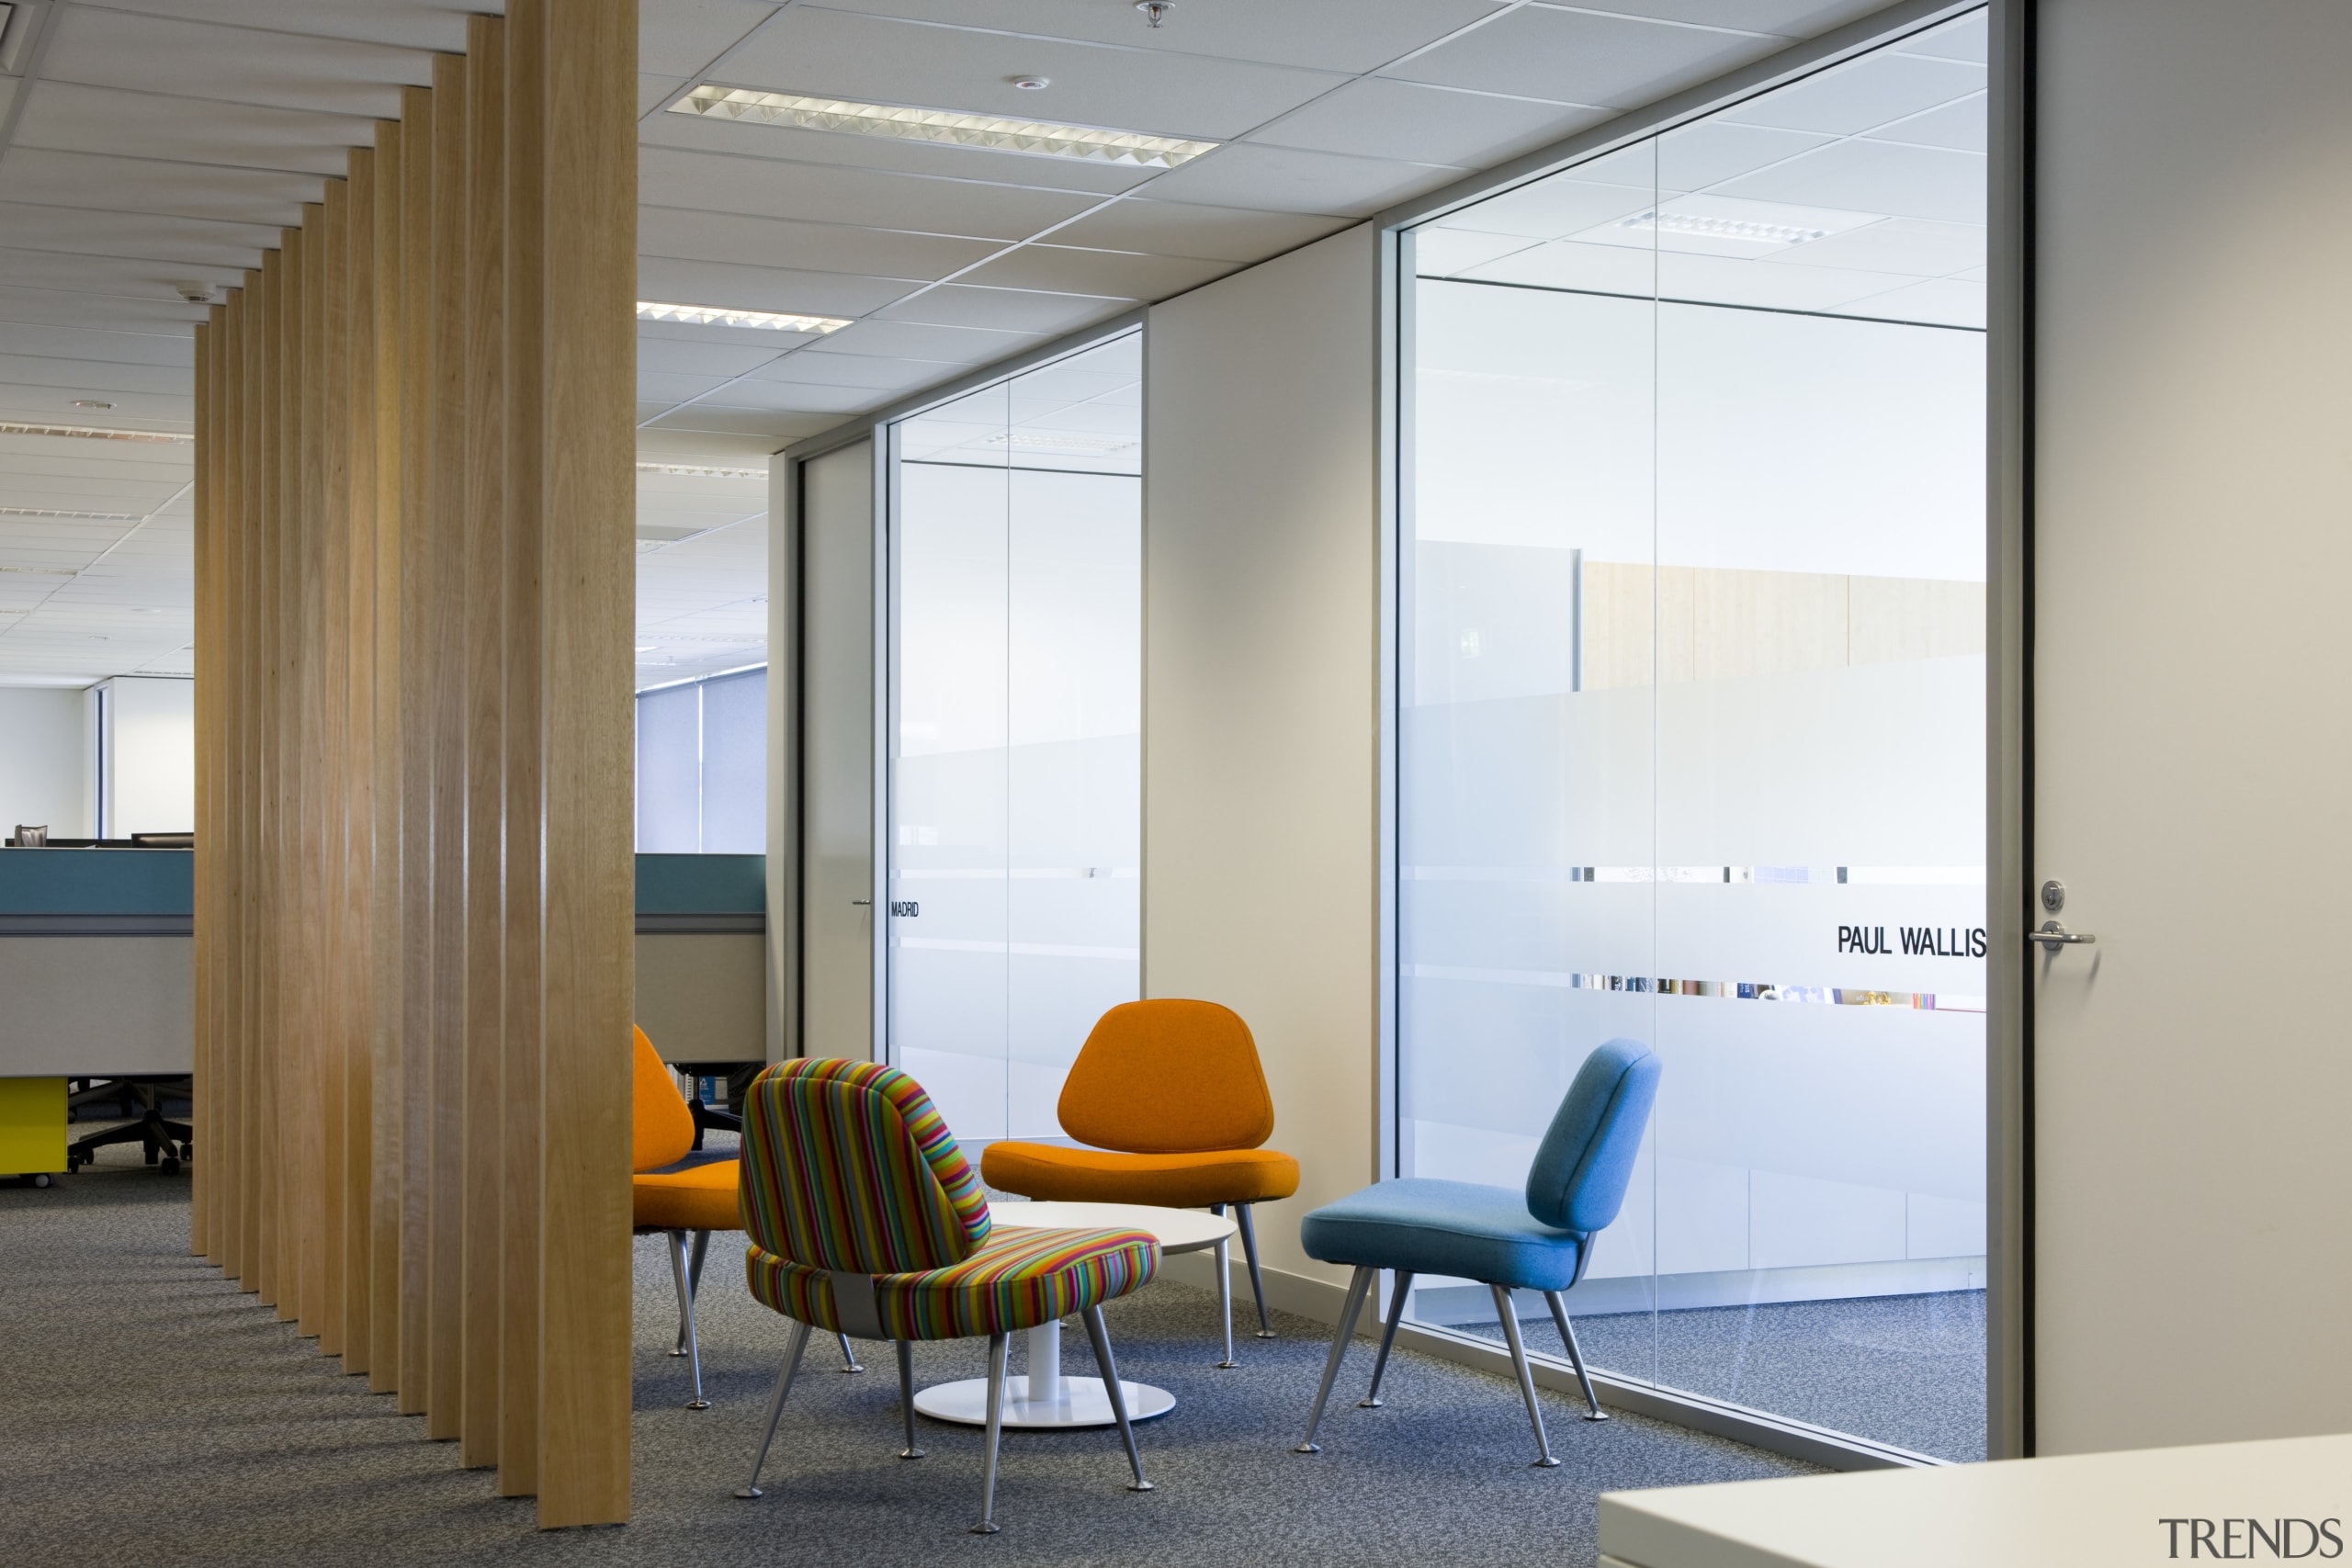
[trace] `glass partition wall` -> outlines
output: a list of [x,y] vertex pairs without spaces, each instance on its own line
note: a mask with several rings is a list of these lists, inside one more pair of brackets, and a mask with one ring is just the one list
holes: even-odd
[[1100,1014],[1139,995],[1141,340],[1132,333],[975,392],[892,426],[888,979],[889,1058],[922,1080],[959,1137],[971,1144],[1004,1137],[1060,1139],[1056,1106],[1066,1072]]
[[[1453,215],[1408,235],[1410,488],[1404,536],[1399,805],[1399,1154],[1401,1173],[1515,1185],[1584,1054],[1614,1035],[1652,1044],[1666,1073],[1633,1191],[1569,1304],[1594,1364],[1629,1377],[1946,1459],[1984,1454],[1984,25],[1980,12]],[[1491,1300],[1464,1281],[1422,1280],[1408,1310],[1420,1320],[1497,1336]],[[1561,1348],[1536,1300],[1528,1303],[1531,1344]]]

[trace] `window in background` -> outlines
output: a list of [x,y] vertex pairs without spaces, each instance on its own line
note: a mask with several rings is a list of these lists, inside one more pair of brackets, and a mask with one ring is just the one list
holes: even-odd
[[640,852],[700,853],[764,853],[765,844],[766,669],[759,668],[639,693],[637,699],[637,850]]
[[[1416,477],[1406,543],[1400,777],[1399,1156],[1402,1173],[1514,1185],[1584,1054],[1617,1034],[1654,1045],[1667,1070],[1629,1202],[1569,1303],[1593,1361],[1626,1375],[1949,1459],[1984,1454],[1984,22],[1979,12],[1417,230],[1409,426]],[[1499,1333],[1485,1291],[1428,1279],[1409,1311],[1473,1334]],[[1531,1342],[1560,1350],[1549,1324],[1529,1323]]]
[[1140,337],[1133,333],[968,395],[893,427],[888,1038],[891,1059],[922,1081],[962,1138],[1060,1137],[1056,1105],[1069,1066],[1100,1013],[1138,995],[1140,862]]

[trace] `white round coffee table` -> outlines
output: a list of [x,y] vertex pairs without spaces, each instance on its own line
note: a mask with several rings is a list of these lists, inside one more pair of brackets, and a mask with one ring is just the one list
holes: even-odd
[[[1203,1212],[1136,1204],[1035,1201],[993,1203],[989,1211],[994,1225],[1027,1228],[1136,1230],[1155,1235],[1164,1254],[1216,1249],[1220,1299],[1226,1320],[1226,1365],[1232,1365],[1227,1246],[1237,1228],[1232,1219]],[[1087,1427],[1115,1424],[1101,1377],[1064,1378],[1060,1371],[1060,1322],[1056,1319],[1027,1331],[1027,1375],[1007,1377],[1001,1423],[1012,1427]],[[913,1401],[916,1410],[935,1419],[974,1426],[986,1426],[988,1382],[981,1377],[947,1382],[919,1391]],[[1175,1397],[1162,1388],[1121,1379],[1121,1387],[1130,1421],[1148,1419],[1174,1408]]]

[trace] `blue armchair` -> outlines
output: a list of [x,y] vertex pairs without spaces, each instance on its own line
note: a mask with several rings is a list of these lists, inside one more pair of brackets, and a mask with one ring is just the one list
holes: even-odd
[[1523,1194],[1507,1189],[1434,1179],[1405,1179],[1377,1184],[1308,1213],[1302,1222],[1302,1247],[1312,1258],[1355,1267],[1305,1438],[1295,1451],[1319,1453],[1315,1436],[1366,1296],[1382,1269],[1396,1271],[1391,1307],[1363,1408],[1379,1408],[1378,1391],[1408,1292],[1417,1273],[1464,1278],[1489,1285],[1539,1446],[1538,1468],[1555,1467],[1510,1292],[1518,1288],[1544,1292],[1588,1401],[1589,1420],[1603,1420],[1561,1294],[1584,1277],[1598,1234],[1617,1218],[1657,1091],[1662,1063],[1638,1043],[1616,1038],[1595,1049],[1583,1064],[1537,1150]]

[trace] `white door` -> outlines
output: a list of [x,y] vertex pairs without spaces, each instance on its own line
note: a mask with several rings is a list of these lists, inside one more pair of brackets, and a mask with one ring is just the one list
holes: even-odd
[[797,1050],[806,1055],[871,1058],[875,1043],[875,597],[873,445],[861,442],[809,461],[802,467],[800,637],[801,680],[801,1028]]

